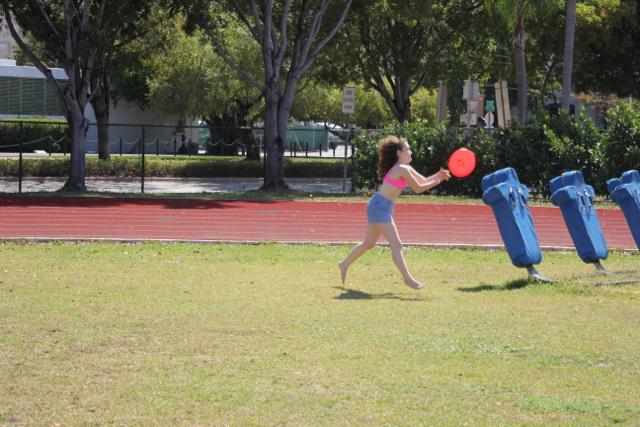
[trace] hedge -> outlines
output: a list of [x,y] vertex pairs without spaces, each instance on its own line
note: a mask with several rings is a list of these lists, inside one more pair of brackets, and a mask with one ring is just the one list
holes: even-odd
[[[145,161],[145,176],[160,177],[263,177],[263,161],[247,160],[241,157],[160,157],[146,156]],[[286,158],[284,165],[286,177],[342,178],[344,161],[340,159],[296,158]],[[86,176],[131,177],[141,176],[141,160],[139,156],[128,156],[124,157],[114,156],[108,161],[103,161],[94,156],[86,158]],[[42,177],[49,176],[68,176],[68,157],[49,157],[45,158],[23,158],[23,175],[28,176]],[[0,176],[16,176],[18,172],[18,162],[14,159],[2,159],[0,163]]]
[[379,183],[376,176],[377,158],[376,148],[378,139],[387,135],[395,135],[407,138],[412,146],[414,168],[425,174],[433,174],[442,166],[446,167],[448,157],[453,150],[465,146],[477,153],[478,167],[472,175],[463,179],[453,179],[437,188],[439,192],[473,196],[481,195],[480,181],[484,175],[504,167],[513,167],[518,173],[520,180],[531,188],[533,195],[549,196],[548,182],[553,178],[568,170],[581,170],[587,183],[593,185],[598,193],[606,195],[606,180],[621,175],[625,170],[640,168],[640,105],[625,103],[614,107],[605,118],[605,129],[600,129],[582,111],[579,120],[574,120],[566,113],[536,113],[528,124],[523,127],[517,125],[504,129],[495,129],[492,133],[481,129],[468,133],[460,129],[448,130],[443,127],[433,127],[421,122],[395,124],[385,128],[382,133],[374,135],[360,131],[354,140],[355,154],[353,161],[353,184],[360,189],[374,189]]

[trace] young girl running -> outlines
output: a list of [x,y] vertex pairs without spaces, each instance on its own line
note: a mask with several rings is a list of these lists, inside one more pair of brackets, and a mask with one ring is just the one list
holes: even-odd
[[405,263],[402,252],[402,245],[392,216],[395,200],[404,188],[408,186],[416,193],[421,193],[433,188],[442,182],[450,179],[450,174],[448,170],[442,169],[432,176],[424,177],[408,164],[412,161],[412,152],[406,139],[400,139],[395,136],[389,136],[380,140],[378,144],[378,176],[383,182],[368,203],[367,208],[368,227],[366,236],[363,242],[354,247],[350,254],[339,264],[342,282],[345,283],[347,272],[351,264],[364,253],[374,247],[381,234],[386,239],[390,246],[393,260],[403,277],[405,284],[414,289],[421,289],[424,285],[413,278],[409,272]]

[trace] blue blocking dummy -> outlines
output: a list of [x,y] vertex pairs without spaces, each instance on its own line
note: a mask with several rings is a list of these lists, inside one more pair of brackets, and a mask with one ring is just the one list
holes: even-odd
[[637,170],[631,170],[624,173],[620,179],[614,178],[607,181],[608,190],[612,200],[620,206],[624,214],[638,249],[640,250],[640,176]]
[[541,252],[532,218],[527,204],[528,194],[528,188],[520,183],[516,171],[512,168],[505,168],[485,176],[482,180],[481,184],[483,191],[482,199],[484,203],[491,206],[497,222],[499,230],[513,264],[517,267],[524,267],[531,268],[533,264],[539,264],[542,259]]
[[585,184],[582,172],[578,171],[570,171],[550,180],[551,197],[552,203],[560,208],[566,224],[579,256],[585,263],[597,263],[608,256],[608,251],[597,213],[593,205],[595,194],[593,187]]

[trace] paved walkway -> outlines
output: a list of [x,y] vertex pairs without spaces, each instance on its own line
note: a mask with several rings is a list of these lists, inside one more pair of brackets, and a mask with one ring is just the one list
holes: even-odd
[[[110,197],[0,196],[0,238],[53,239],[110,239],[122,241],[154,240],[212,242],[222,241],[245,242],[264,241],[297,242],[350,243],[362,240],[366,227],[365,202],[224,201],[203,199],[139,199]],[[395,215],[401,237],[406,244],[433,245],[489,246],[501,247],[503,243],[490,207],[480,205],[443,205],[398,203]],[[541,246],[548,248],[572,248],[572,243],[559,209],[552,207],[532,207],[531,209]],[[609,248],[636,249],[627,224],[619,209],[597,209]]]
[[[144,192],[153,194],[162,193],[193,193],[238,192],[256,190],[262,185],[263,178],[145,178]],[[351,191],[351,179],[344,180],[340,178],[287,178],[287,182],[293,190],[314,193],[342,193]],[[140,193],[142,189],[140,178],[110,178],[106,177],[98,178],[87,177],[86,180],[87,190],[91,192]],[[59,190],[64,184],[67,178],[43,177],[24,177],[22,184],[22,192],[53,192]],[[19,185],[16,177],[0,177],[0,192],[17,193]]]

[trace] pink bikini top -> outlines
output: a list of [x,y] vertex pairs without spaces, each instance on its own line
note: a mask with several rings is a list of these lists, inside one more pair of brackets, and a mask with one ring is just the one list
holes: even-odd
[[406,181],[402,178],[395,179],[391,178],[388,174],[384,176],[383,181],[401,190],[405,188],[408,185]]

